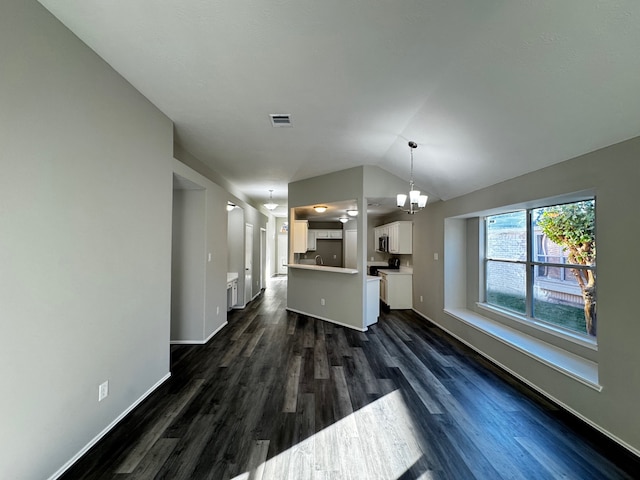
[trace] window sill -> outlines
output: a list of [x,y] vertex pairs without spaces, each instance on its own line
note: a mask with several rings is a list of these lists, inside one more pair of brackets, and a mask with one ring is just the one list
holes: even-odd
[[514,329],[469,310],[460,308],[461,309],[444,309],[445,313],[532,358],[572,378],[597,391],[602,391],[602,387],[598,382],[598,364]]
[[[562,339],[562,340],[576,344],[593,351],[597,351],[598,349],[596,340],[586,336],[574,333],[567,329],[555,328],[551,323],[540,322],[522,317],[517,314],[510,312],[486,303],[477,302],[476,306],[481,309],[485,310],[508,320],[509,321],[524,325],[526,327],[546,333]],[[528,334],[523,332],[524,336]]]

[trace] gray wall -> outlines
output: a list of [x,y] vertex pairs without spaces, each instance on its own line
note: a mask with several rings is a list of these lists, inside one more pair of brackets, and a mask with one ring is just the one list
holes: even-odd
[[244,293],[245,289],[244,274],[244,268],[245,259],[244,255],[245,243],[245,234],[244,211],[241,207],[237,207],[228,213],[228,220],[227,240],[228,250],[228,271],[238,273],[238,305],[244,305]]
[[[226,323],[226,283],[228,255],[227,244],[227,214],[226,207],[229,194],[222,188],[175,158],[173,164],[174,173],[200,190],[174,190],[174,209],[173,228],[174,246],[172,288],[172,331],[171,340],[175,343],[204,343]],[[176,258],[176,239],[186,244],[180,258]],[[184,303],[179,312],[176,307],[177,294],[191,299]],[[176,199],[181,200],[181,208],[176,209]],[[185,204],[185,197],[190,200]]]
[[[436,202],[414,217],[414,246],[414,306],[422,313],[523,377],[542,391],[555,398],[635,451],[640,452],[640,431],[637,420],[637,400],[640,396],[640,370],[634,367],[640,364],[640,324],[635,299],[637,295],[637,269],[629,246],[640,234],[640,224],[632,213],[638,202],[637,192],[640,175],[640,137],[627,141],[496,185],[446,202]],[[477,221],[454,217],[474,217],[474,212],[556,196],[584,190],[593,191],[597,197],[598,285],[598,344],[599,382],[604,388],[598,392],[466,326],[443,312],[445,304],[445,268],[451,272],[446,278],[456,284],[446,290],[450,297],[447,302],[470,306],[468,300],[477,297],[478,271],[473,265],[480,245],[476,234]],[[463,272],[463,291],[458,288],[461,282],[451,276]],[[420,295],[424,296],[423,304],[415,301]],[[440,253],[440,260],[434,260],[433,253]]]
[[[364,241],[359,235],[358,242],[358,273],[353,275],[321,271],[313,271],[290,268],[288,274],[287,304],[288,308],[359,329],[364,329],[364,283],[366,276],[363,266],[365,251]],[[288,208],[356,199],[359,211],[364,211],[363,182],[363,167],[359,167],[304,180],[289,184]],[[358,231],[362,232],[366,227],[366,215],[357,215]],[[325,305],[320,304],[324,297]],[[289,217],[289,225],[293,223]]]
[[172,259],[171,322],[171,331],[170,338],[172,342],[181,342],[197,340],[203,341],[205,285],[205,265],[203,261],[205,254],[205,190],[182,190],[174,189],[173,198]]
[[[321,203],[331,203],[356,199],[360,213],[356,218],[358,235],[357,260],[358,274],[354,275],[294,269],[289,269],[288,294],[287,302],[288,308],[359,329],[364,329],[364,315],[366,270],[368,237],[368,221],[366,213],[366,197],[392,197],[401,189],[406,189],[408,184],[376,166],[362,166],[304,180],[289,184],[289,209]],[[325,305],[321,306],[321,298],[325,298]]]
[[[172,123],[35,1],[5,0],[0,17],[0,143],[2,147],[0,185],[0,322],[4,343],[2,348],[0,406],[2,414],[0,440],[0,479],[44,479],[54,474],[121,414],[167,376],[169,371],[169,342],[172,167]],[[97,401],[99,383],[110,380],[110,394],[102,403]]]

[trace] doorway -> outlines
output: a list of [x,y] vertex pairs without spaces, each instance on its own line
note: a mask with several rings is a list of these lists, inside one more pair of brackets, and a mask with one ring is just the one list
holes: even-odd
[[262,291],[266,286],[266,277],[267,267],[266,263],[267,259],[267,233],[265,228],[260,228],[260,284],[259,286]]
[[206,192],[204,187],[174,173],[173,178],[171,289],[170,343],[195,343],[203,341],[203,329],[205,318],[205,265],[203,261],[206,248],[205,242],[206,234]]
[[244,302],[246,306],[252,299],[252,289],[253,269],[252,265],[253,261],[253,225],[247,223],[245,226],[245,283]]

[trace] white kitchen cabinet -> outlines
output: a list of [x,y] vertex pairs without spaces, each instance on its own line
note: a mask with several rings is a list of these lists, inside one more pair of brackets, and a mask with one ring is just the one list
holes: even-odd
[[380,251],[379,246],[379,238],[386,235],[388,238],[388,253],[399,254],[412,254],[412,221],[398,221],[376,227],[374,228],[374,247],[376,251]]
[[307,240],[307,251],[313,251],[317,250],[317,240],[332,239],[343,239],[343,230],[337,229],[328,230],[324,229],[308,229]]
[[307,251],[308,233],[308,220],[295,220],[293,226],[291,234],[292,244],[292,249],[293,253],[304,253]]
[[232,309],[238,302],[238,273],[227,273],[227,310]]
[[309,229],[308,231],[307,240],[307,251],[314,251],[317,249],[316,236],[317,230],[313,230]]
[[388,225],[389,237],[389,253],[400,254],[412,254],[412,221],[397,221],[399,222],[394,222]]
[[315,232],[315,236],[316,240],[321,239],[343,239],[343,231],[340,229],[314,229],[309,231]]
[[378,274],[380,278],[380,298],[391,309],[412,309],[412,274],[399,271],[392,272],[379,269]]
[[377,322],[379,315],[379,287],[380,277],[372,277],[367,277],[366,290],[366,301],[365,324],[367,327]]

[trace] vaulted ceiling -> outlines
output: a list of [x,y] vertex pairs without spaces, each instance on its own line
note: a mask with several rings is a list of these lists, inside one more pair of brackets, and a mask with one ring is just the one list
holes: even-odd
[[[175,123],[175,141],[256,201],[264,204],[273,188],[276,202],[285,205],[288,182],[364,164],[376,165],[409,180],[409,140],[416,141],[415,172],[417,186],[435,198],[447,199],[640,135],[640,2],[600,0],[401,0],[179,0],[39,0],[47,8]],[[273,114],[291,114],[292,127],[273,128],[269,116]]]

